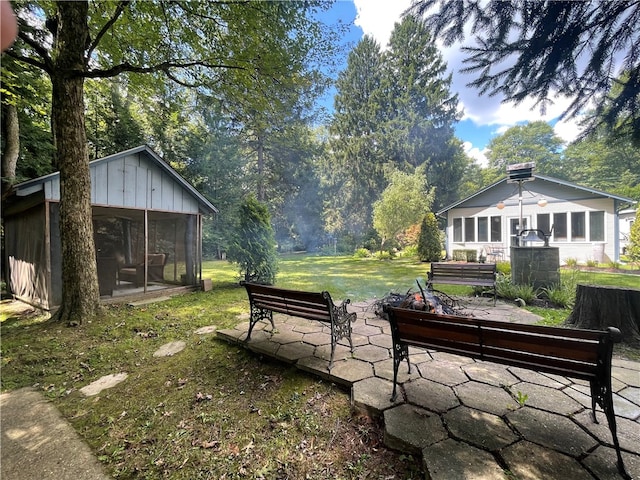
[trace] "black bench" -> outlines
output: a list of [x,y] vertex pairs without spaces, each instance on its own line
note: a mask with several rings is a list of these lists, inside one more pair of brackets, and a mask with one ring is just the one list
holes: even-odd
[[433,292],[433,283],[435,283],[489,287],[493,288],[494,302],[494,306],[496,302],[496,264],[464,263],[451,263],[435,262],[431,264],[431,269],[428,273],[428,279],[427,288]]
[[416,346],[513,366],[590,381],[593,419],[596,423],[595,405],[599,404],[606,416],[617,454],[619,471],[626,478],[630,478],[625,470],[618,441],[611,386],[611,365],[613,345],[621,340],[620,330],[611,326],[605,331],[526,325],[499,321],[446,315],[438,315],[422,311],[405,309],[386,306],[384,310],[388,316],[391,328],[393,344],[394,376],[391,401],[395,402],[398,367],[405,358],[411,371],[408,354],[408,346]]
[[353,354],[353,345],[351,337],[351,323],[356,320],[356,313],[350,313],[346,310],[350,300],[346,299],[338,307],[334,304],[329,293],[325,291],[318,293],[284,289],[266,285],[242,281],[241,285],[245,287],[248,295],[251,309],[249,329],[245,341],[249,341],[253,328],[258,321],[268,320],[275,331],[272,312],[276,312],[318,321],[329,324],[331,328],[331,355],[328,370],[332,368],[335,349],[338,341],[343,338],[347,338]]

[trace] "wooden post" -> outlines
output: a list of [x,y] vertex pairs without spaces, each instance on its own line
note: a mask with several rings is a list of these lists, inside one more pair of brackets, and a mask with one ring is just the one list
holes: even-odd
[[625,343],[640,343],[640,289],[625,288],[619,287],[579,284],[577,287],[575,305],[570,315],[564,323],[579,328],[603,330],[610,326],[617,327],[621,332]]

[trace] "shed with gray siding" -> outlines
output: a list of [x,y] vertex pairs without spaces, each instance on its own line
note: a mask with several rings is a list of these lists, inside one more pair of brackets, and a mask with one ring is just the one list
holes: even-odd
[[[99,279],[101,295],[112,296],[114,291],[138,288],[144,293],[151,289],[151,278],[156,289],[161,285],[200,285],[202,264],[201,245],[203,218],[218,212],[212,204],[149,147],[144,145],[90,162],[90,171],[92,187],[91,197]],[[5,229],[5,277],[14,296],[48,309],[60,304],[62,296],[61,255],[59,223],[60,176],[57,172],[16,185],[3,213]],[[150,275],[146,260],[150,254],[163,254],[164,265],[158,275]],[[119,279],[118,272],[125,267],[138,271],[138,283]]]

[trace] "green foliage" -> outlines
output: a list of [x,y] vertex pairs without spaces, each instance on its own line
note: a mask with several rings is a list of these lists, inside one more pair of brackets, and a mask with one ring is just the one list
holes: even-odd
[[489,167],[501,175],[505,174],[507,165],[524,162],[535,162],[536,172],[559,177],[558,165],[561,165],[560,158],[560,150],[563,144],[562,140],[556,136],[551,126],[547,122],[537,121],[522,125],[518,125],[510,128],[503,134],[493,138],[488,146]]
[[418,0],[412,3],[415,13],[428,15],[427,26],[449,46],[454,43],[462,42],[467,32],[472,32],[466,60],[466,71],[478,74],[470,85],[478,88],[481,94],[500,95],[507,100],[518,102],[530,97],[535,98],[543,111],[556,95],[565,95],[573,99],[564,116],[582,115],[590,102],[594,100],[596,116],[588,126],[592,129],[602,122],[618,135],[633,138],[637,146],[640,142],[640,84],[637,80],[640,67],[636,53],[638,36],[640,32],[640,9],[635,5],[623,3],[615,9],[610,2],[531,2],[524,0],[510,1],[507,7],[502,0],[493,0],[481,3],[474,0]]
[[389,184],[382,194],[380,199],[373,204],[373,225],[382,240],[381,247],[382,249],[386,242],[392,239],[411,226],[418,223],[433,201],[434,193],[433,189],[428,192],[426,188],[424,175],[419,168],[414,173],[410,175],[397,170],[392,171],[389,175]]
[[640,151],[629,138],[613,138],[604,131],[598,130],[590,135],[569,145],[564,152],[561,164],[565,174],[562,178],[567,178],[574,182],[600,190],[640,200]]
[[400,256],[405,257],[418,257],[418,245],[408,245],[410,246],[406,246],[400,253]]
[[554,305],[563,308],[572,308],[574,304],[576,295],[576,289],[580,279],[580,271],[576,268],[572,268],[567,272],[566,270],[563,275],[561,275],[559,285],[543,288],[541,293],[545,295]]
[[434,262],[441,260],[442,256],[442,235],[438,227],[437,221],[435,216],[432,212],[428,212],[424,217],[422,221],[418,243],[418,255],[421,261]]
[[276,245],[273,230],[270,223],[270,218],[267,208],[253,197],[248,197],[240,207],[238,213],[238,223],[233,240],[229,247],[227,259],[239,265],[239,273],[245,281],[249,281],[268,284],[273,284],[278,269],[277,264]]
[[630,241],[629,245],[627,249],[627,254],[631,261],[636,262],[640,262],[640,203],[636,211],[636,219],[631,226],[630,233]]
[[516,399],[520,406],[525,406],[525,404],[529,397],[528,398],[528,394],[524,394],[520,391],[518,391],[517,390]]
[[500,261],[496,262],[496,272],[504,275],[509,276],[511,275],[511,263],[508,261]]
[[390,260],[394,258],[394,253],[390,251],[376,251],[373,255],[375,259],[382,260]]
[[517,285],[512,283],[510,276],[499,274],[496,277],[496,292],[499,297],[512,300],[521,299],[527,304],[528,304],[537,297],[536,290],[530,285]]
[[[387,50],[381,52],[380,47],[371,37],[365,36],[349,54],[347,68],[340,74],[336,83],[335,112],[330,128],[330,152],[323,167],[330,190],[324,215],[332,220],[326,224],[343,231],[350,231],[357,236],[364,235],[373,215],[372,206],[382,195],[386,183],[384,173],[389,168],[407,172],[421,166],[423,176],[430,187],[435,187],[439,195],[432,200],[440,207],[456,198],[458,185],[467,162],[460,144],[454,137],[453,125],[458,118],[457,96],[450,93],[451,77],[446,74],[446,66],[432,37],[419,19],[407,15],[394,27]],[[379,229],[385,241],[396,234],[390,225],[383,226],[378,218]]]
[[354,258],[367,258],[371,256],[371,252],[368,249],[364,248],[358,248],[354,253]]
[[477,250],[473,249],[454,249],[452,252],[452,261],[456,261],[477,262]]
[[575,258],[570,257],[565,259],[565,265],[569,267],[573,268],[577,266],[578,262],[576,258]]

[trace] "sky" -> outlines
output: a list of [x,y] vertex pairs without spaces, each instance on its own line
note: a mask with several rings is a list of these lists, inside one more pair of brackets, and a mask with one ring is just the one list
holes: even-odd
[[[575,121],[558,121],[558,117],[569,105],[569,99],[554,99],[555,104],[547,107],[546,115],[541,115],[538,107],[533,107],[533,101],[525,101],[518,105],[510,103],[501,103],[501,97],[481,96],[475,88],[465,86],[475,77],[460,73],[463,56],[459,44],[448,48],[441,47],[441,53],[452,75],[451,93],[458,93],[460,107],[463,111],[463,118],[456,126],[456,136],[463,141],[466,153],[484,166],[486,165],[486,148],[491,139],[503,133],[510,127],[528,122],[542,120],[552,125],[556,134],[567,143],[573,140],[579,135],[579,129]],[[391,32],[405,10],[410,4],[410,0],[338,0],[327,15],[328,20],[340,20],[345,23],[354,23],[344,40],[355,45],[365,34],[374,38],[384,50],[388,42]]]

